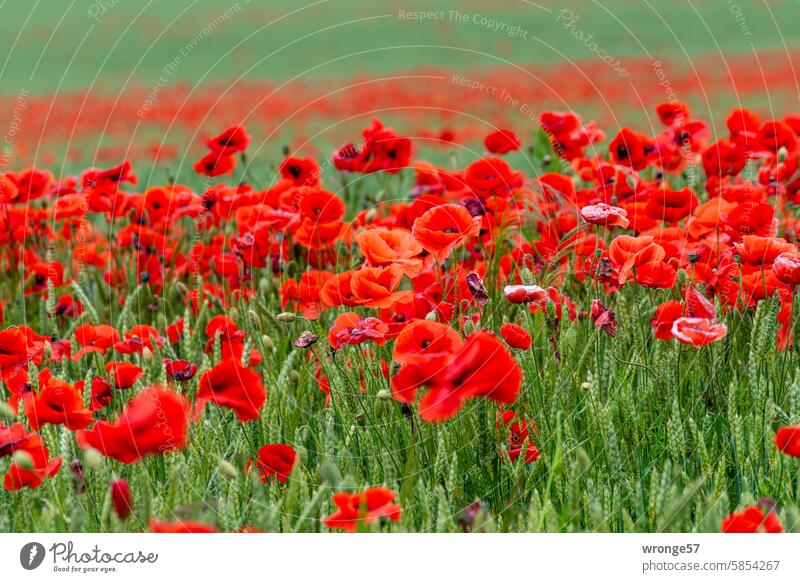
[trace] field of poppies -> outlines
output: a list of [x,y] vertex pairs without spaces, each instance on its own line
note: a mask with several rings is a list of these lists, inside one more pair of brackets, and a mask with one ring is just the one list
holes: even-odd
[[[800,384],[795,297],[800,280],[800,123],[792,48],[773,46],[725,56],[725,73],[711,54],[681,66],[674,55],[637,54],[599,30],[603,52],[618,56],[626,75],[594,57],[579,37],[604,11],[574,4],[520,29],[575,59],[555,66],[544,60],[524,69],[511,61],[529,50],[490,35],[479,19],[418,22],[422,31],[457,40],[481,27],[502,63],[472,68],[475,54],[452,57],[433,44],[408,46],[415,68],[401,71],[374,46],[364,76],[263,78],[256,73],[199,86],[218,47],[243,43],[253,23],[293,13],[284,5],[242,1],[183,24],[189,36],[164,48],[154,40],[136,64],[159,81],[129,84],[128,52],[100,51],[125,36],[114,25],[138,20],[113,0],[88,3],[89,24],[101,34],[79,58],[76,15],[69,36],[54,27],[47,45],[85,63],[101,54],[107,76],[68,72],[71,62],[19,57],[41,37],[19,33],[20,48],[2,69],[0,172],[0,532],[800,532]],[[420,6],[390,3],[393,20],[360,38],[342,24],[341,44],[353,51],[380,44]],[[332,40],[315,36],[311,46],[275,67],[281,75],[325,59]],[[717,46],[734,47],[745,25],[757,32],[765,21],[748,11],[733,33],[715,29]],[[221,62],[233,69],[248,60],[233,48]],[[287,47],[304,34],[275,27]],[[508,25],[524,13],[502,12],[492,22]],[[23,31],[24,13],[0,23]],[[678,33],[697,37],[701,26],[694,20]],[[333,58],[337,75],[353,63]],[[61,87],[47,82],[66,66]],[[792,13],[783,2],[774,4],[778,16]],[[107,78],[112,92],[94,86]]]

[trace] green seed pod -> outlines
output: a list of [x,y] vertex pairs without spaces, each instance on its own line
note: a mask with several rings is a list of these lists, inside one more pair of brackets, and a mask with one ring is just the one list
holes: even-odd
[[229,462],[221,458],[218,463],[220,475],[228,479],[236,479],[240,476],[235,466]]
[[17,450],[12,456],[12,462],[17,465],[21,469],[27,471],[31,471],[35,469],[35,463],[33,458],[31,454],[24,450]]

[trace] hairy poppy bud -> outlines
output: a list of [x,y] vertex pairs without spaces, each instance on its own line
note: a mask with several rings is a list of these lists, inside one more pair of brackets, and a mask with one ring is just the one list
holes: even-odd
[[239,310],[235,307],[231,307],[228,311],[228,317],[233,321],[238,323],[240,320],[240,315]]
[[17,417],[16,412],[8,403],[4,401],[0,401],[0,419],[5,423],[10,423]]
[[525,285],[533,285],[533,275],[530,269],[524,266],[520,271],[520,278],[524,286]]
[[475,323],[470,319],[464,320],[463,329],[464,335],[468,337],[474,333],[477,329]]
[[386,389],[382,389],[377,393],[377,397],[379,400],[388,401],[392,399],[392,395],[390,390]]
[[17,465],[21,469],[27,471],[33,471],[35,468],[35,464],[34,460],[32,456],[28,451],[22,450],[17,450],[12,456],[12,462]]
[[88,448],[84,451],[83,456],[84,466],[88,469],[92,469],[100,466],[103,462],[104,458],[101,452],[96,449],[92,448]]
[[257,313],[253,310],[248,310],[247,313],[248,320],[250,325],[254,330],[259,331],[261,330],[261,322],[260,318]]
[[778,163],[784,163],[788,156],[788,151],[786,147],[785,146],[781,146],[778,151],[777,154],[777,159]]
[[277,315],[276,318],[279,321],[286,323],[291,323],[297,320],[297,315],[293,313],[289,312],[284,312]]
[[685,285],[689,280],[689,278],[687,272],[682,268],[677,270],[677,280],[683,285]]
[[274,343],[270,336],[265,334],[266,335],[262,335],[262,342],[265,350],[270,351],[274,350]]
[[265,278],[261,278],[259,281],[258,286],[260,294],[266,294],[268,293],[270,288],[270,284],[268,280]]
[[431,321],[438,321],[438,314],[435,310],[431,310],[425,317],[426,320]]
[[124,479],[117,479],[111,482],[110,488],[113,507],[115,512],[120,519],[125,519],[132,513],[132,497],[129,485]]
[[229,479],[238,479],[238,472],[233,464],[221,458],[218,463],[219,470],[221,475]]
[[295,370],[291,370],[289,373],[289,380],[293,383],[295,383],[299,382],[300,378],[300,374]]

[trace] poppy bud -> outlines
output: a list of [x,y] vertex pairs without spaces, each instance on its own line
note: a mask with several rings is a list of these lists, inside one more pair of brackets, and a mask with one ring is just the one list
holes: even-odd
[[268,280],[265,278],[260,278],[258,286],[260,294],[264,295],[268,293],[270,288],[270,284]]
[[286,323],[291,323],[297,320],[297,315],[293,313],[289,312],[284,312],[277,315],[276,318],[279,321]]
[[589,391],[591,388],[591,383],[589,382],[583,382],[580,386],[581,389],[585,391]]
[[431,321],[438,321],[438,314],[435,310],[431,310],[425,317],[426,320]]
[[250,325],[254,330],[259,331],[261,330],[261,322],[260,318],[257,313],[253,310],[248,310],[247,313],[248,320]]
[[679,268],[677,272],[677,279],[682,285],[686,284],[689,280],[689,278],[687,273],[683,268]]
[[557,314],[556,309],[555,303],[552,301],[548,301],[546,305],[546,312],[549,319],[556,319]]
[[110,487],[112,502],[115,512],[120,519],[125,519],[131,514],[132,508],[132,495],[128,483],[123,479],[117,479],[111,482]]
[[388,401],[392,399],[392,395],[390,390],[386,389],[382,389],[377,393],[377,397],[379,400]]
[[219,470],[221,475],[229,479],[238,479],[238,473],[234,465],[224,459],[220,459],[218,463]]
[[375,218],[377,216],[377,212],[375,208],[372,208],[366,213],[365,218],[365,222],[367,223],[371,223]]
[[523,285],[533,285],[533,275],[529,268],[523,267],[520,271],[520,279]]
[[342,479],[340,471],[336,464],[325,459],[320,465],[320,476],[322,481],[332,487],[336,487]]
[[35,464],[34,460],[32,456],[28,451],[22,450],[17,450],[12,456],[12,462],[16,465],[21,469],[27,471],[33,471],[35,468]]
[[231,307],[228,311],[228,317],[233,321],[237,323],[240,321],[240,315],[239,310],[235,307]]
[[777,160],[779,164],[785,162],[788,156],[788,151],[786,147],[785,146],[781,146],[778,151],[777,154]]
[[265,350],[270,351],[274,350],[274,343],[270,336],[265,334],[266,335],[262,335],[262,342]]
[[289,373],[289,380],[293,383],[295,383],[299,382],[300,378],[300,374],[295,370],[291,370]]
[[97,467],[103,463],[104,458],[102,454],[97,450],[93,448],[88,448],[84,451],[83,456],[84,466],[88,469],[92,469]]
[[0,421],[3,421],[5,423],[11,423],[17,417],[16,412],[8,403],[4,401],[0,401]]
[[468,337],[474,333],[477,329],[475,323],[470,319],[466,319],[463,325],[463,329],[464,335]]

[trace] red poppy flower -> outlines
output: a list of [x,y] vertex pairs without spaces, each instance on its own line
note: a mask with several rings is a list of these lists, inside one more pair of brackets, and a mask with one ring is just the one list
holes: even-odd
[[422,259],[418,257],[422,251],[421,247],[409,232],[401,229],[385,229],[373,228],[365,231],[356,236],[356,241],[362,254],[371,266],[379,267],[393,265],[397,265],[404,274],[412,278],[417,276],[423,267]]
[[132,495],[128,483],[123,479],[115,479],[110,483],[110,488],[112,504],[115,512],[120,519],[125,519],[131,514],[133,505]]
[[716,176],[720,177],[727,176],[737,176],[744,168],[747,161],[747,153],[745,148],[739,146],[731,143],[726,140],[720,140],[707,148],[702,155],[702,160],[704,171],[708,177]]
[[397,336],[392,356],[393,360],[401,364],[405,364],[415,360],[424,360],[428,357],[441,354],[448,354],[456,352],[463,346],[464,342],[458,332],[448,325],[428,320],[420,320],[407,325]]
[[397,290],[403,276],[402,268],[394,265],[383,268],[366,267],[359,269],[353,273],[350,284],[354,300],[367,307],[378,308],[385,308],[390,306],[395,302],[411,295],[412,291]]
[[496,157],[485,157],[472,162],[466,169],[464,176],[465,182],[476,196],[484,200],[493,197],[506,198],[516,188],[522,186],[522,177],[520,173],[512,171],[508,163],[503,159]]
[[106,372],[112,379],[117,389],[128,389],[132,387],[135,382],[143,376],[144,372],[140,367],[128,362],[108,362],[105,366]]
[[0,377],[5,379],[26,364],[32,356],[28,348],[28,343],[25,334],[18,328],[11,328],[0,330]]
[[716,323],[704,318],[680,317],[673,322],[672,330],[672,335],[682,343],[691,345],[698,347],[721,340],[727,335],[727,327],[721,323]]
[[386,335],[390,327],[379,319],[372,317],[365,318],[354,312],[346,312],[339,315],[329,331],[328,340],[331,346],[336,350],[340,350],[346,345],[356,345],[369,340],[373,341],[378,345],[383,345],[387,339]]
[[653,328],[655,337],[664,340],[669,340],[673,338],[672,329],[673,323],[684,315],[684,307],[682,303],[678,301],[670,300],[661,304],[657,307],[655,315],[651,321],[651,327]]
[[255,464],[262,482],[266,483],[269,477],[274,477],[281,483],[285,483],[294,467],[296,460],[296,451],[291,446],[284,444],[263,445],[257,452],[257,460]]
[[78,431],[76,435],[78,443],[82,449],[91,447],[110,457],[127,464],[138,461],[147,454],[164,453],[171,450],[184,447],[188,441],[189,406],[184,397],[172,391],[157,387],[149,387],[140,392],[129,401],[115,423],[99,421],[90,429]]
[[520,147],[520,142],[512,130],[499,130],[486,136],[484,140],[484,144],[488,152],[494,154],[505,154],[513,151],[517,151]]
[[27,455],[28,462],[23,464],[17,461],[12,462],[4,478],[5,489],[10,491],[17,490],[27,487],[36,488],[42,485],[46,477],[52,477],[61,469],[62,461],[60,457],[49,459],[49,452],[40,436],[26,432],[20,422],[9,427],[0,424],[0,457],[19,453]]
[[165,368],[167,374],[176,381],[183,382],[187,381],[193,378],[197,371],[197,367],[196,364],[183,360],[176,360],[164,359],[163,361]]
[[800,457],[800,426],[791,426],[789,427],[782,427],[776,433],[774,441],[779,450],[788,455],[794,457]]
[[154,533],[217,533],[218,530],[209,525],[194,521],[186,520],[171,522],[162,521],[155,518],[151,518],[150,523],[150,530]]
[[627,213],[624,209],[603,203],[599,203],[594,205],[584,206],[581,210],[581,215],[587,223],[594,224],[604,225],[608,227],[615,226],[623,228],[627,228],[630,223],[627,217]]
[[507,323],[500,327],[500,331],[501,335],[509,346],[515,348],[522,350],[529,350],[532,344],[532,339],[530,335],[525,329],[518,325],[511,323]]
[[225,359],[212,369],[204,373],[200,380],[196,398],[196,407],[199,412],[209,402],[232,409],[239,420],[243,422],[258,419],[260,411],[266,399],[266,393],[260,374],[250,368],[244,366],[234,359]]
[[25,397],[25,414],[33,430],[39,430],[44,424],[63,424],[70,430],[82,429],[89,425],[93,420],[92,412],[86,409],[80,391],[73,385],[54,377],[48,368],[39,373],[38,380],[39,390],[35,393],[28,393]]
[[444,204],[432,208],[416,219],[413,225],[412,233],[417,242],[427,251],[441,261],[449,257],[453,250],[465,243],[468,238],[476,236],[480,229],[480,219],[471,215],[463,206],[452,204]]
[[230,173],[235,169],[237,162],[234,156],[212,151],[205,155],[193,165],[194,169],[198,174],[202,174],[210,177],[214,177]]
[[280,165],[279,170],[283,178],[290,181],[296,186],[310,188],[316,188],[321,184],[320,175],[320,169],[315,159],[311,157],[304,158],[292,157],[287,157]]
[[207,140],[206,145],[212,152],[222,156],[229,156],[238,152],[244,151],[249,145],[251,138],[241,126],[234,126],[227,129],[218,135]]
[[721,531],[724,533],[782,533],[783,529],[779,519],[772,508],[757,506],[750,506],[739,512],[734,512],[722,521]]
[[647,138],[634,132],[627,128],[623,128],[611,142],[609,148],[613,159],[615,163],[631,167],[635,170],[640,170],[647,166],[649,162],[647,154]]
[[772,271],[778,281],[784,284],[794,287],[800,284],[800,253],[792,251],[782,253],[775,258],[772,267]]
[[[511,461],[516,462],[524,451],[525,454],[525,463],[530,464],[534,462],[540,457],[540,453],[537,447],[530,442],[531,438],[527,420],[520,420],[515,412],[511,410],[505,410],[500,417],[508,432],[508,454]],[[536,431],[536,425],[531,421],[531,427]]]
[[779,238],[750,235],[746,235],[742,237],[742,242],[734,243],[734,247],[739,255],[743,263],[750,265],[769,265],[773,263],[778,256],[784,253],[792,253],[796,251],[796,247],[791,243]]
[[512,304],[533,303],[543,301],[548,298],[548,291],[536,285],[510,285],[504,287],[504,294],[507,300]]
[[628,276],[631,270],[638,266],[656,261],[660,261],[665,257],[666,253],[663,247],[655,242],[653,237],[644,235],[635,237],[626,235],[621,235],[612,240],[608,250],[609,257],[619,268],[619,279],[620,285],[628,280]]
[[401,516],[401,507],[395,503],[396,493],[384,487],[372,487],[363,492],[355,493],[341,492],[333,495],[333,504],[338,508],[334,513],[323,519],[323,524],[332,529],[341,529],[348,532],[354,532],[362,525],[368,525],[384,518],[397,522]]
[[697,198],[690,188],[686,187],[680,190],[674,190],[664,187],[652,191],[645,208],[648,216],[656,220],[660,220],[669,223],[676,223],[682,219],[687,217],[697,206],[699,202]]
[[417,390],[424,384],[429,388],[420,402],[420,416],[427,421],[440,421],[448,419],[458,412],[467,399],[482,396],[504,404],[510,404],[515,400],[522,382],[522,373],[516,361],[494,334],[480,331],[471,335],[458,352],[450,355],[438,355],[424,359],[415,359],[402,367],[392,379],[392,387],[395,398],[403,402],[414,402]]

